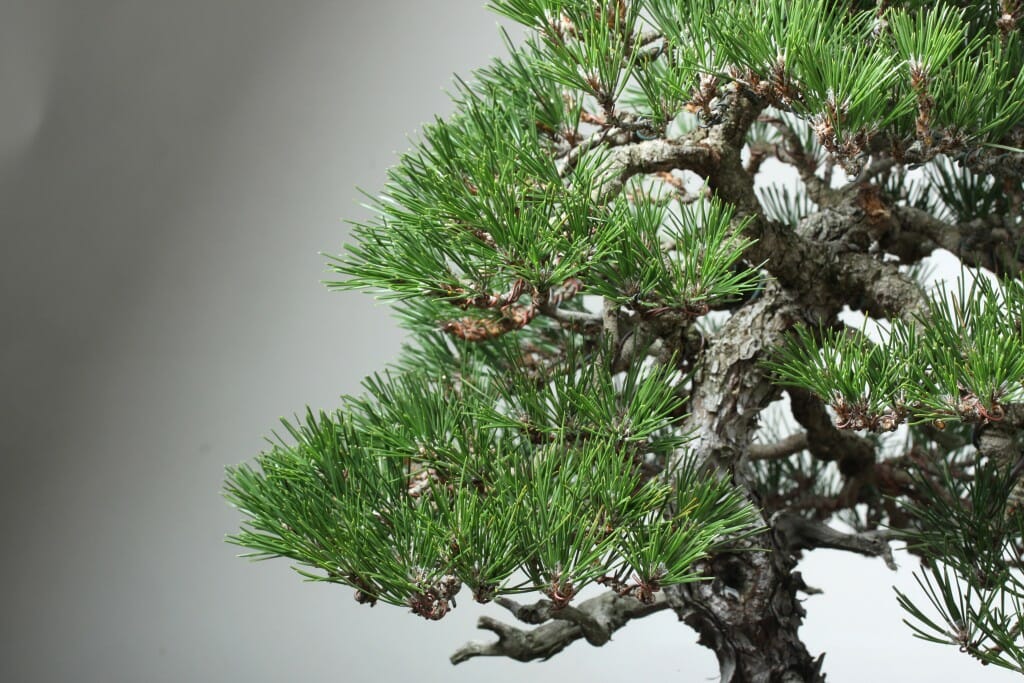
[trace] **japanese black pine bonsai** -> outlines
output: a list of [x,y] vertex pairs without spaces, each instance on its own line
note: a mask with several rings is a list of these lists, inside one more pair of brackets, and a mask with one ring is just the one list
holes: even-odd
[[[673,609],[717,655],[724,682],[823,680],[822,660],[800,641],[802,579],[794,569],[802,552],[827,546],[890,560],[891,543],[916,555],[925,601],[899,596],[915,635],[950,645],[981,661],[1024,672],[1021,454],[1024,402],[1022,202],[1024,198],[1024,2],[624,0],[493,0],[494,10],[530,28],[530,38],[456,86],[456,114],[427,126],[372,203],[377,218],[354,227],[354,243],[331,262],[341,279],[331,285],[389,297],[410,335],[400,359],[334,412],[307,413],[250,466],[229,469],[225,495],[247,518],[233,541],[260,557],[288,557],[307,578],[352,586],[358,602],[401,605],[428,619],[441,619],[464,594],[505,608],[522,626],[481,618],[498,640],[465,645],[451,657],[455,663],[480,655],[546,659],[579,638],[600,646],[631,619]],[[921,284],[921,261],[938,248],[954,253],[964,268],[960,281],[929,290]],[[577,599],[582,588],[604,586],[596,598]]]

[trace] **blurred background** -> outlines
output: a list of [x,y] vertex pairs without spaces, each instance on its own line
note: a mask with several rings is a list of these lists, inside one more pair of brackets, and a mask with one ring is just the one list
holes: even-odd
[[[347,588],[304,583],[283,560],[251,564],[222,540],[241,519],[219,496],[224,466],[253,458],[281,415],[337,406],[339,394],[356,392],[361,378],[394,358],[401,338],[386,309],[359,294],[329,294],[318,281],[326,276],[322,251],[338,252],[347,237],[345,220],[365,218],[356,186],[375,192],[419,125],[451,110],[445,92],[455,71],[465,75],[502,51],[494,16],[478,0],[349,2],[310,0],[0,0],[0,459],[0,537],[3,543],[0,679],[6,682],[419,681],[610,681],[654,677],[685,681],[717,680],[717,665],[692,632],[665,612],[629,626],[601,650],[579,643],[544,665],[481,658],[453,668],[446,657],[465,640],[492,637],[473,626],[482,609],[466,598],[442,623],[427,623],[399,608],[357,606]],[[825,650],[829,681],[1007,679],[948,649],[916,642],[902,623],[890,586],[894,579],[910,591],[912,561],[896,576],[876,560],[818,551],[801,565],[807,582],[828,591],[807,601],[806,639],[813,651]]]

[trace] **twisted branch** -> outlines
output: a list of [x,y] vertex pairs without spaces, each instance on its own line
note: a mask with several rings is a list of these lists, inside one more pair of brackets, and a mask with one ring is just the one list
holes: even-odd
[[594,645],[603,645],[610,639],[612,634],[633,619],[644,617],[667,608],[668,604],[663,593],[657,593],[651,605],[610,591],[581,603],[577,606],[554,609],[549,601],[543,600],[531,606],[524,606],[508,599],[501,599],[497,602],[506,608],[518,619],[531,624],[542,623],[540,627],[526,631],[484,615],[478,621],[478,628],[491,631],[498,636],[498,641],[486,642],[475,641],[464,644],[449,659],[455,665],[479,656],[505,656],[523,662],[548,659],[582,637]]
[[832,528],[820,521],[809,519],[791,511],[782,510],[772,515],[771,524],[780,546],[791,552],[807,549],[828,548],[852,552],[872,557],[881,557],[889,569],[894,571],[898,568],[894,561],[886,532],[877,531],[858,533],[843,533]]

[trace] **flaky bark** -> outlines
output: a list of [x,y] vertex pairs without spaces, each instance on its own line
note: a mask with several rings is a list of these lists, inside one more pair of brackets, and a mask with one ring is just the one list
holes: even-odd
[[[733,552],[722,552],[701,563],[700,570],[713,580],[668,589],[670,603],[680,617],[700,634],[700,642],[715,651],[723,683],[745,683],[776,681],[821,681],[820,660],[813,658],[797,635],[804,613],[796,595],[804,582],[792,571],[796,560],[770,533],[741,543]],[[769,285],[760,298],[737,311],[722,330],[717,342],[707,350],[696,374],[686,427],[696,432],[692,448],[698,458],[734,474],[741,483],[744,477],[742,462],[751,445],[760,411],[778,395],[778,389],[769,382],[758,364],[764,354],[780,342],[784,333],[800,316],[795,300],[776,285]],[[751,551],[752,546],[766,549],[762,551]]]

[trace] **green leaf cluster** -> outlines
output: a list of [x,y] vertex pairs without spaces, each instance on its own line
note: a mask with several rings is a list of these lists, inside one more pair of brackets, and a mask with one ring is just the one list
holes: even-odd
[[870,138],[883,133],[898,154],[912,150],[917,158],[928,159],[937,151],[966,151],[966,146],[1006,141],[1024,115],[1024,48],[1019,31],[1000,28],[1003,11],[999,2],[889,3],[837,3],[826,0],[758,0],[742,3],[723,3],[712,0],[608,0],[498,0],[490,4],[497,11],[534,30],[538,39],[529,42],[529,69],[563,90],[576,111],[583,100],[595,101],[609,123],[656,134],[684,112],[702,108],[706,117],[720,85],[734,83],[782,110],[793,112],[811,123],[820,142],[843,161],[865,155]]
[[822,142],[834,152],[860,154],[869,136],[888,128],[907,144],[916,140],[929,145],[935,132],[944,131],[956,139],[999,140],[1021,119],[1024,85],[1020,71],[1024,51],[1018,34],[1001,35],[986,3],[965,4],[894,3],[880,15],[875,5],[859,8],[826,0],[764,0],[725,4],[708,0],[679,3],[666,0],[648,0],[650,19],[674,48],[668,61],[681,63],[687,76],[705,73],[741,83],[775,105],[809,118]]
[[628,2],[594,2],[590,0],[572,0],[554,3],[525,0],[497,0],[491,4],[498,12],[536,29],[545,46],[543,61],[539,62],[540,68],[556,82],[592,97],[609,112],[629,79],[638,54],[635,43],[637,39],[640,3]]
[[286,423],[291,443],[279,438],[256,463],[229,469],[225,496],[249,518],[232,541],[263,557],[285,556],[296,561],[305,577],[356,587],[360,599],[408,606],[425,618],[440,619],[454,604],[454,596],[464,583],[481,602],[503,593],[538,589],[562,606],[590,582],[606,582],[643,599],[662,586],[698,578],[691,566],[725,535],[745,530],[757,519],[746,499],[727,482],[695,473],[696,467],[681,467],[668,475],[653,476],[649,468],[685,441],[672,427],[681,406],[674,376],[666,368],[636,368],[614,375],[604,357],[575,357],[540,365],[526,357],[506,358],[513,382],[506,384],[504,372],[483,365],[479,346],[462,343],[461,370],[438,375],[410,371],[369,378],[364,396],[349,398],[343,411],[307,417],[301,425]]
[[1001,419],[1006,405],[1024,400],[1024,333],[1022,327],[1024,304],[1024,283],[1011,279],[996,285],[984,277],[976,277],[968,288],[962,277],[955,294],[942,287],[931,297],[927,315],[913,321],[892,320],[886,340],[878,343],[850,330],[814,330],[800,326],[777,356],[767,364],[784,384],[802,387],[815,393],[836,411],[840,427],[889,431],[908,418],[914,421],[955,419],[974,423]]
[[612,244],[615,257],[599,261],[592,270],[599,276],[587,290],[642,313],[653,314],[673,312],[699,316],[716,304],[733,299],[758,287],[757,271],[739,264],[745,250],[754,242],[741,235],[747,221],[734,221],[734,208],[714,197],[708,201],[689,205],[681,204],[675,212],[661,202],[645,200],[630,203],[624,199],[616,203],[611,220],[622,227]]
[[1019,510],[1007,513],[1006,502],[1011,490],[1017,485],[1016,476],[992,462],[972,466],[973,476],[965,477],[948,464],[940,464],[938,480],[921,474],[914,479],[921,496],[907,508],[916,521],[915,527],[902,533],[911,550],[923,558],[923,568],[914,574],[926,602],[920,603],[904,592],[896,590],[899,603],[908,614],[906,621],[917,637],[931,642],[953,644],[982,662],[1024,673],[1024,581],[1019,562],[1019,543],[1024,534],[1024,517]]
[[520,278],[545,291],[576,275],[589,260],[603,256],[610,242],[606,223],[591,199],[598,177],[597,160],[589,159],[577,165],[568,178],[563,178],[553,158],[540,141],[532,108],[527,112],[504,105],[493,93],[486,99],[463,86],[461,112],[449,121],[438,120],[424,130],[422,143],[401,158],[401,163],[390,171],[384,197],[373,202],[381,222],[356,225],[353,231],[356,241],[343,256],[333,260],[333,268],[348,279],[330,284],[337,287],[370,289],[390,298],[434,296],[464,305],[468,301],[506,291]]
[[434,310],[434,320],[451,319],[458,309],[473,309],[483,318],[522,297],[536,303],[567,282],[583,282],[587,291],[645,311],[702,312],[756,287],[756,274],[737,265],[750,241],[739,236],[744,224],[733,219],[734,210],[717,199],[670,211],[659,198],[618,199],[609,207],[594,201],[607,172],[599,149],[581,157],[569,167],[558,161],[551,132],[579,126],[579,108],[569,112],[552,75],[537,69],[536,46],[478,72],[475,86],[461,85],[457,99],[460,111],[449,121],[438,120],[424,130],[421,142],[392,170],[383,196],[371,202],[378,220],[354,226],[355,241],[330,266],[346,279],[329,283],[330,287],[369,289],[384,297],[404,300],[433,299],[447,305]]

